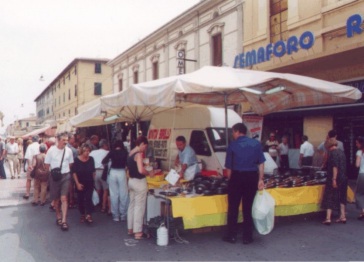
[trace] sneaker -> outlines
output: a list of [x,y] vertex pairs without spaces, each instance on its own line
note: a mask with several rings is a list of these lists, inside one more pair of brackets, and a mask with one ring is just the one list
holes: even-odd
[[126,217],[121,217],[120,221],[123,222],[127,221],[126,220]]
[[120,222],[120,219],[118,217],[114,217],[113,220],[115,222]]

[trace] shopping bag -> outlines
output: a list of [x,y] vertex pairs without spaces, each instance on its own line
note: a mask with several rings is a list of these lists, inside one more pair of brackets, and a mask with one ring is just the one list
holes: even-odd
[[265,190],[261,190],[263,191],[257,191],[256,195],[254,199],[252,210],[252,215],[254,224],[256,229],[260,234],[264,235],[268,234],[273,230],[274,224],[274,214],[275,202],[274,198]]
[[100,200],[99,201],[99,196],[96,190],[94,188],[92,196],[92,201],[94,206],[98,205],[98,204]]

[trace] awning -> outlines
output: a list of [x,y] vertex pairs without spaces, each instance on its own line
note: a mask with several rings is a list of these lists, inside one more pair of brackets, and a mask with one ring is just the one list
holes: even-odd
[[38,135],[42,133],[46,132],[46,131],[51,129],[51,126],[49,125],[47,125],[41,128],[37,129],[36,129],[22,136],[23,139],[27,139],[32,136]]

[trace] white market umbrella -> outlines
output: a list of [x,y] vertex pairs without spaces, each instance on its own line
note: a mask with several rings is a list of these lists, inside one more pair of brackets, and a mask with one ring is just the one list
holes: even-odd
[[[133,90],[130,94],[133,99],[133,104],[141,106],[149,106],[156,105],[166,108],[191,103],[218,106],[224,106],[226,111],[228,105],[237,104],[244,102],[249,102],[254,112],[260,115],[263,115],[285,109],[306,106],[345,103],[352,103],[361,98],[362,94],[358,89],[348,86],[304,76],[289,74],[248,70],[225,67],[206,66],[189,74],[176,76],[170,83],[161,85],[155,81],[151,81],[133,85],[129,88]],[[227,117],[225,117],[226,127],[228,126]]]

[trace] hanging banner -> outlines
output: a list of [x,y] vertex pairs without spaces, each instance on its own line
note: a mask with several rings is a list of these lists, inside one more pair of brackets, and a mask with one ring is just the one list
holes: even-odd
[[247,126],[248,132],[249,137],[256,139],[259,141],[261,141],[262,132],[263,124],[263,117],[261,116],[242,116],[243,123]]

